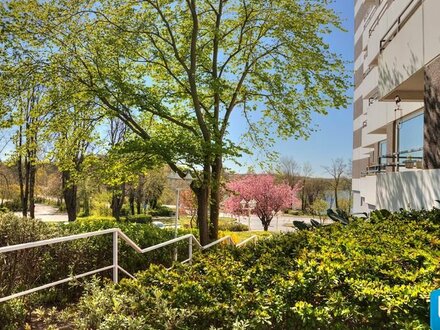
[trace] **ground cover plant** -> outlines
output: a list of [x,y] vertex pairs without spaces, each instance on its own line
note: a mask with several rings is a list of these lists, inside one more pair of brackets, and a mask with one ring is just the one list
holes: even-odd
[[323,228],[275,236],[243,249],[219,249],[195,260],[192,266],[176,265],[170,272],[159,266],[151,266],[148,270],[138,273],[138,280],[124,280],[118,285],[109,285],[102,287],[97,283],[91,283],[87,293],[68,315],[77,329],[317,329],[429,329],[429,293],[440,286],[440,211],[404,211],[392,214],[388,212],[375,212],[368,221],[358,219],[344,227],[338,224]]

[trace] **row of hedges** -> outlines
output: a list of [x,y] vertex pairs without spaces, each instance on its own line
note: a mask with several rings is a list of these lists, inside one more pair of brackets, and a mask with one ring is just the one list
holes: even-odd
[[178,265],[169,272],[159,265],[138,274],[138,280],[124,280],[118,285],[108,285],[103,288],[96,284],[90,285],[87,294],[72,311],[69,318],[77,329],[318,329],[429,329],[429,293],[440,286],[440,210],[433,211],[389,213],[377,212],[372,215],[370,221],[356,220],[345,227],[337,224],[315,230],[279,235],[243,249],[220,249],[212,253],[198,256],[192,266]]
[[[112,235],[101,236],[8,253],[0,254],[0,297],[42,285],[65,278],[73,274],[78,274],[110,265],[112,264]],[[65,225],[61,224],[50,224],[34,220],[21,218],[9,213],[0,215],[0,246],[11,245],[57,237],[118,227],[141,247],[147,247],[173,238],[174,234],[173,230],[160,229],[152,225],[134,223],[126,221],[116,222],[111,219],[102,219],[94,218],[82,219]],[[7,304],[0,304],[0,329],[8,323],[11,329],[17,329],[27,318],[22,316],[36,305],[55,305],[62,306],[78,298],[82,292],[82,286],[66,284],[51,289],[45,290]],[[121,242],[119,246],[119,261],[121,266],[131,273],[146,269],[153,263],[164,265],[168,268],[172,263],[174,246],[167,247],[144,254],[139,254],[127,245]],[[182,242],[178,247],[180,260],[186,259],[188,254],[187,242]],[[102,277],[111,277],[111,271],[107,271]],[[179,233],[187,234],[187,230]]]
[[[121,223],[132,223],[151,224],[152,222],[152,216],[149,214],[138,214],[134,215],[129,215],[121,216],[119,221],[117,222],[118,226]],[[116,222],[115,218],[111,216],[89,216],[85,217],[79,217],[76,219],[83,222],[86,221],[103,221],[101,220]]]

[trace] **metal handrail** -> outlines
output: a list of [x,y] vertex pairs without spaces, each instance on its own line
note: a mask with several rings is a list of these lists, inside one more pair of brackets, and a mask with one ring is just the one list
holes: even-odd
[[142,249],[124,233],[118,228],[109,229],[49,239],[33,242],[0,247],[0,253],[4,253],[32,248],[81,239],[86,238],[104,235],[112,233],[113,237],[113,244],[112,248],[113,254],[113,261],[112,265],[76,275],[34,288],[16,293],[0,298],[0,303],[22,296],[62,284],[74,280],[112,269],[113,273],[112,279],[114,283],[118,283],[118,272],[121,271],[131,278],[135,279],[136,277],[118,265],[118,238],[124,241],[138,253],[146,253],[187,239],[189,243],[188,249],[189,257],[181,263],[191,263],[193,256],[193,243],[203,251],[224,241],[228,241],[229,244],[238,247],[242,246],[251,240],[256,240],[257,236],[255,235],[237,244],[235,244],[230,236],[226,236],[204,246],[203,247],[193,234],[187,234],[146,248]]

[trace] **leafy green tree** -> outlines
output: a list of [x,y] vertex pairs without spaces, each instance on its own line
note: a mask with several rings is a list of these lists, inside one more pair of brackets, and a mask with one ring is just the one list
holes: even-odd
[[311,115],[313,111],[325,114],[328,108],[341,108],[347,105],[345,93],[348,85],[343,63],[324,40],[324,35],[330,33],[332,27],[341,28],[339,18],[327,5],[332,1],[268,0],[203,1],[191,0],[147,0],[142,2],[110,1],[46,1],[38,4],[30,0],[11,0],[4,16],[8,34],[22,34],[20,29],[26,26],[26,36],[34,48],[40,47],[39,55],[62,77],[68,77],[82,84],[84,90],[112,116],[120,118],[139,139],[140,144],[159,157],[183,178],[185,174],[184,168],[190,168],[195,179],[192,188],[198,199],[198,220],[202,244],[217,238],[221,180],[224,159],[250,151],[229,139],[228,130],[232,116],[238,111],[248,127],[248,137],[257,148],[273,143],[272,132],[282,136],[307,137],[311,131]]
[[53,142],[53,148],[49,153],[48,157],[52,158],[61,173],[62,185],[62,192],[65,203],[69,221],[74,221],[77,215],[78,183],[83,180],[83,176],[87,174],[87,170],[90,166],[88,159],[91,147],[96,138],[94,134],[96,126],[100,118],[96,116],[90,104],[84,103],[78,103],[72,107],[68,105],[54,115],[46,130]]
[[[38,68],[26,75],[19,74],[15,75],[4,74],[0,76],[0,89],[0,126],[4,129],[10,129],[13,133],[12,141],[15,148],[10,154],[9,162],[15,166],[17,172],[17,176],[20,193],[20,201],[22,214],[25,218],[29,214],[31,218],[35,218],[35,188],[37,167],[42,149],[43,142],[40,140],[43,123],[47,120],[47,115],[50,110],[50,106],[48,98],[48,91],[45,85],[41,82],[42,78],[42,72]],[[20,57],[17,61],[25,66],[29,61]],[[0,69],[4,69],[4,63],[0,63]]]
[[312,204],[310,207],[311,210],[313,215],[317,215],[319,218],[321,222],[322,220],[322,215],[324,214],[328,207],[328,203],[324,200],[320,199],[316,199]]

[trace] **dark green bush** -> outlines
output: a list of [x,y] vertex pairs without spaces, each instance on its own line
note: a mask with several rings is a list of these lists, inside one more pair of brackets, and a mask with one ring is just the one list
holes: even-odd
[[21,211],[21,204],[19,200],[6,200],[8,201],[4,201],[3,206],[5,207],[9,210],[14,212],[19,211]]
[[371,221],[355,220],[345,227],[337,224],[315,230],[279,235],[243,249],[215,249],[210,254],[197,255],[192,266],[177,265],[170,272],[160,266],[151,266],[148,270],[138,274],[138,280],[125,280],[116,286],[111,285],[101,289],[95,285],[89,288],[89,294],[82,298],[75,311],[78,328],[107,329],[132,328],[149,329],[207,329],[211,327],[228,329],[429,329],[429,293],[440,286],[440,210],[427,211],[407,211],[391,214],[372,214]]
[[174,212],[173,210],[165,206],[158,206],[157,208],[149,210],[149,214],[154,217],[161,216],[168,217],[173,216]]

